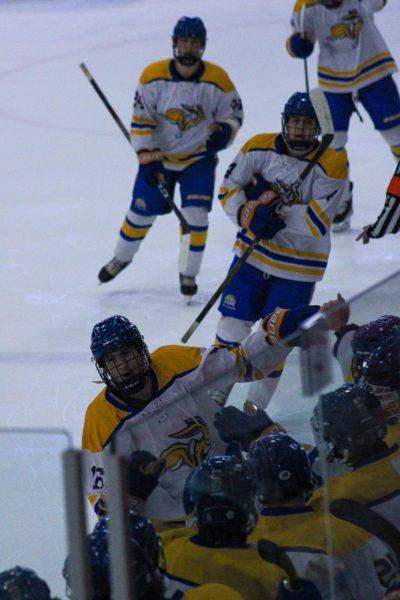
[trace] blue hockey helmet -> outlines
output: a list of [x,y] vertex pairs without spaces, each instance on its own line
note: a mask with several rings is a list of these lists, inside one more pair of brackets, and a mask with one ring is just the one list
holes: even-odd
[[248,457],[249,463],[254,473],[258,488],[259,495],[262,502],[274,503],[298,499],[306,500],[310,497],[315,484],[307,454],[303,447],[286,433],[279,432],[264,436],[255,440],[250,447]]
[[[295,92],[288,100],[285,105],[282,115],[282,135],[289,149],[293,152],[303,154],[310,151],[315,144],[320,131],[319,122],[312,103],[309,94],[304,92]],[[296,117],[305,117],[309,119],[309,123],[300,125],[296,123]]]
[[172,37],[174,46],[179,38],[188,38],[199,39],[204,48],[206,44],[206,29],[202,20],[198,17],[192,17],[182,16],[177,22],[174,28]]
[[40,578],[33,570],[24,567],[16,566],[11,569],[5,571],[0,574],[0,600],[51,600],[50,590],[46,582]]
[[332,9],[340,7],[343,2],[343,0],[320,0],[320,3],[327,8]]
[[[133,582],[136,593],[135,597],[139,600],[160,600],[164,599],[163,588],[163,579],[159,569],[162,565],[162,549],[160,540],[151,522],[144,517],[130,510],[129,515],[129,541],[132,554],[132,568]],[[109,522],[108,517],[101,517],[95,526],[92,533],[87,536],[93,593],[93,599],[98,600],[109,600],[111,596],[109,565],[110,561],[109,550]],[[70,561],[68,556],[63,567],[63,575],[66,581],[66,596],[71,597]]]
[[396,334],[388,335],[370,354],[366,356],[362,362],[362,374],[363,386],[377,396],[386,412],[391,415],[396,416],[400,415],[400,334]]
[[[118,395],[125,397],[129,397],[143,389],[149,376],[151,360],[147,346],[137,327],[126,318],[119,315],[115,315],[96,324],[93,328],[90,347],[96,366],[101,378],[108,387]],[[128,356],[120,362],[120,374],[117,365],[112,373],[106,368],[107,356],[123,347],[135,349],[135,356]],[[130,369],[124,368],[127,362]]]
[[353,352],[352,371],[353,380],[356,384],[361,380],[363,369],[363,361],[379,346],[383,343],[388,336],[393,335],[400,335],[400,318],[393,315],[384,315],[363,325],[357,329],[351,342]]
[[253,530],[257,522],[258,516],[258,509],[256,505],[256,485],[253,474],[247,462],[242,458],[235,456],[222,455],[207,458],[191,472],[186,481],[184,495],[186,513],[192,513],[196,524],[200,530],[219,527],[226,531],[247,534]]
[[317,444],[322,451],[325,441],[326,445],[324,449],[329,449],[328,459],[332,461],[338,458],[341,462],[352,464],[361,458],[367,459],[369,454],[378,443],[382,441],[387,432],[387,415],[377,397],[367,389],[353,384],[345,384],[331,392],[321,395],[313,413],[311,423]]

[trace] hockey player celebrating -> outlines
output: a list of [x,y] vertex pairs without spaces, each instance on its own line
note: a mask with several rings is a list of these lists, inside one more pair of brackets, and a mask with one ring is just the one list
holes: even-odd
[[131,204],[121,228],[113,259],[99,271],[99,282],[108,282],[130,263],[157,217],[170,211],[169,205],[157,185],[161,180],[173,199],[175,185],[179,184],[182,203],[182,213],[191,228],[189,256],[184,260],[185,264],[180,274],[180,289],[183,296],[193,296],[197,291],[196,276],[199,272],[206,243],[208,227],[208,213],[211,209],[217,160],[217,154],[231,144],[243,120],[242,102],[228,74],[219,66],[201,59],[206,46],[206,30],[201,18],[182,17],[176,24],[172,35],[174,59],[165,59],[151,64],[143,70],[135,95],[131,131],[132,144],[137,154],[139,166],[133,190]]
[[[282,133],[258,134],[245,144],[228,169],[219,192],[222,207],[239,229],[234,247],[235,256],[231,269],[256,236],[261,236],[260,241],[224,291],[218,309],[222,315],[218,321],[216,337],[219,344],[235,344],[247,336],[255,322],[279,306],[290,308],[310,302],[316,282],[322,279],[327,265],[330,251],[330,226],[345,185],[347,173],[346,152],[327,149],[301,184],[290,206],[284,201],[307,162],[311,161],[319,146],[319,125],[315,111],[308,94],[296,92],[286,102],[282,116]],[[249,400],[263,408],[267,405],[278,383],[283,366],[278,369],[259,385],[250,387]]]
[[[208,455],[225,452],[225,445],[213,424],[216,412],[220,409],[207,391],[217,385],[226,386],[234,382],[247,381],[266,376],[290,351],[290,346],[281,341],[297,329],[299,324],[318,310],[318,306],[302,306],[292,310],[278,309],[266,317],[259,331],[251,335],[237,347],[212,347],[208,349],[182,346],[162,346],[151,354],[136,326],[124,317],[116,315],[96,324],[92,330],[91,351],[101,378],[106,385],[89,406],[86,413],[82,439],[82,444],[87,456],[86,466],[88,489],[98,513],[104,512],[103,498],[108,494],[102,452],[113,442],[118,450],[130,459],[130,490],[132,506],[137,510],[144,509],[151,518],[176,519],[183,516],[182,495],[184,481],[190,470]],[[253,429],[260,433],[274,424],[261,410],[254,420]]]
[[375,239],[380,238],[390,233],[397,233],[400,229],[400,160],[394,174],[387,188],[385,205],[382,211],[374,223],[366,225],[356,239],[356,241],[362,240],[364,245],[368,243],[370,239]]
[[[392,76],[397,70],[395,62],[373,20],[373,14],[383,8],[387,0],[321,0],[317,3],[313,0],[296,0],[291,19],[293,31],[286,44],[290,55],[304,60],[312,53],[316,40],[319,44],[318,71],[318,81],[325,94],[330,107],[335,131],[335,136],[332,146],[337,149],[344,148],[347,142],[350,119],[353,112],[357,112],[356,103],[360,102],[371,117],[375,128],[379,131],[390,148],[395,158],[400,159],[400,99],[398,90]],[[350,218],[353,211],[352,202],[352,185],[349,181],[346,191],[342,198],[333,223],[333,232],[347,229],[350,225]]]

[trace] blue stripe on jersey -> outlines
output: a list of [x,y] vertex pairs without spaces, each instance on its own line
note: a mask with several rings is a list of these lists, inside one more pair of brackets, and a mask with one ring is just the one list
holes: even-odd
[[[267,257],[274,260],[307,267],[315,267],[325,269],[328,261],[306,258],[308,257],[301,257],[299,258],[285,254],[280,254],[260,245],[257,245],[256,250]],[[236,238],[242,240],[245,244],[250,245],[253,241],[245,236],[244,232],[239,232]]]
[[350,83],[356,79],[358,79],[361,75],[366,73],[374,69],[383,64],[388,63],[394,63],[393,58],[390,56],[381,59],[365,67],[356,73],[352,75],[347,76],[339,75],[329,75],[322,71],[318,71],[318,76],[319,78],[331,81],[345,82]]
[[307,213],[309,217],[313,223],[318,229],[320,231],[321,235],[325,235],[327,232],[326,226],[325,225],[318,216],[311,206],[310,205],[307,209]]
[[131,123],[131,129],[155,129],[156,126],[151,124],[147,123],[140,124],[133,121]]

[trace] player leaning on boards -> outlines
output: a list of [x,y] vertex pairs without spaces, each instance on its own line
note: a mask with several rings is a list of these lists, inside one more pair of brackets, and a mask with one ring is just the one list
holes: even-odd
[[[85,451],[88,492],[92,497],[96,513],[104,512],[103,498],[107,495],[107,485],[104,471],[103,452],[112,440],[131,461],[129,490],[136,510],[144,508],[142,504],[146,502],[145,512],[150,518],[175,519],[183,516],[182,493],[185,479],[189,472],[207,456],[224,452],[225,446],[213,424],[215,416],[220,409],[207,391],[216,385],[226,386],[234,382],[249,381],[267,375],[290,351],[290,346],[281,341],[297,329],[299,324],[318,310],[318,306],[302,306],[291,311],[279,309],[264,319],[261,329],[247,338],[237,347],[211,347],[207,349],[174,345],[162,346],[150,354],[138,329],[124,317],[116,315],[94,325],[91,341],[91,349],[99,374],[106,385],[88,407],[83,430],[82,445]],[[254,420],[254,429],[260,432],[271,427],[272,421],[260,410]],[[154,458],[158,460],[157,465],[150,465]]]
[[356,239],[356,241],[362,240],[364,245],[368,243],[370,239],[375,239],[380,238],[390,233],[397,233],[400,229],[400,160],[389,183],[386,193],[386,200],[383,209],[374,223],[366,225]]
[[180,274],[180,287],[183,295],[191,296],[197,292],[195,277],[199,272],[206,243],[208,228],[208,213],[211,209],[217,160],[217,153],[231,144],[243,120],[242,102],[228,74],[219,66],[201,59],[206,45],[206,30],[201,19],[197,17],[182,17],[175,26],[172,37],[174,58],[162,60],[148,65],[142,73],[135,95],[131,131],[131,140],[138,157],[139,167],[132,194],[132,201],[120,231],[114,258],[99,271],[100,282],[110,281],[129,264],[158,215],[169,212],[169,206],[156,184],[161,178],[173,198],[175,186],[179,184],[182,203],[182,213],[191,228],[191,234],[189,255]]
[[[331,110],[335,131],[334,148],[342,148],[347,144],[349,123],[352,113],[357,111],[356,105],[359,101],[368,113],[375,127],[381,134],[396,158],[400,159],[400,99],[398,90],[392,76],[397,70],[395,62],[373,19],[374,13],[382,9],[387,0],[296,0],[291,17],[293,33],[287,40],[287,49],[292,56],[299,58],[306,58],[312,53],[316,40],[319,44],[318,71],[318,83],[324,91]],[[353,211],[352,204],[352,187],[350,183],[340,203],[333,225],[333,231],[346,230],[350,225],[350,218]]]
[[[255,322],[269,313],[277,306],[288,308],[310,303],[316,282],[322,279],[327,265],[330,251],[330,226],[345,185],[347,173],[346,150],[338,152],[330,148],[324,152],[300,186],[291,205],[285,203],[292,186],[306,165],[311,162],[319,148],[319,125],[315,111],[308,94],[297,92],[288,99],[282,113],[282,133],[264,133],[254,136],[243,146],[226,173],[219,194],[222,207],[239,229],[234,247],[235,256],[231,269],[258,234],[262,235],[260,241],[223,293],[219,307],[221,314],[217,327],[217,341],[222,344],[235,344],[247,336]],[[277,385],[283,365],[266,379],[251,386],[249,399],[262,408],[266,407]]]

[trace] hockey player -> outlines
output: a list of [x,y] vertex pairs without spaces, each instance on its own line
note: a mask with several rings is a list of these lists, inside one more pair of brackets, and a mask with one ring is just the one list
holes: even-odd
[[387,433],[387,414],[383,409],[377,397],[366,389],[353,384],[346,384],[337,389],[321,396],[314,410],[311,422],[319,451],[327,456],[328,462],[338,462],[345,467],[347,471],[331,479],[312,496],[311,504],[318,509],[322,506],[324,492],[327,493],[331,502],[338,498],[348,498],[368,505],[392,522],[395,527],[400,528],[399,507],[400,497],[399,474],[400,450],[397,443],[390,447],[383,441]]
[[158,215],[168,213],[170,209],[157,184],[161,179],[173,199],[175,185],[179,184],[182,203],[182,213],[191,228],[189,259],[180,275],[180,288],[183,295],[192,296],[198,291],[195,278],[199,271],[206,243],[208,227],[208,214],[212,204],[217,154],[231,144],[243,120],[242,102],[232,82],[226,72],[220,66],[201,60],[206,46],[206,30],[201,18],[182,17],[174,26],[172,41],[174,58],[161,60],[146,67],[141,75],[135,95],[131,131],[132,144],[137,154],[139,167],[132,194],[132,201],[121,229],[113,258],[99,272],[99,282],[108,282],[130,263]]
[[[285,105],[282,117],[282,133],[256,135],[245,144],[228,169],[219,193],[221,204],[227,214],[239,228],[234,247],[235,256],[232,267],[258,234],[263,238],[224,291],[218,309],[222,315],[218,321],[216,339],[219,344],[235,344],[247,336],[255,322],[278,306],[289,308],[310,302],[316,282],[323,278],[330,252],[330,226],[339,200],[344,188],[347,171],[346,151],[337,152],[328,148],[299,189],[295,204],[288,206],[282,204],[277,213],[275,203],[285,198],[288,191],[318,149],[319,124],[308,94],[297,92],[291,96]],[[265,380],[251,387],[248,399],[262,408],[266,407],[278,383],[283,364]]]
[[364,227],[362,232],[357,236],[356,241],[362,240],[364,244],[368,244],[370,239],[380,238],[390,233],[397,233],[400,228],[400,160],[394,174],[388,186],[386,193],[386,199],[384,207],[382,211],[375,222]]
[[[333,568],[336,597],[342,600],[351,599],[380,598],[388,587],[389,579],[383,585],[380,570],[392,571],[392,566],[387,556],[387,548],[360,528],[331,516],[329,523],[329,530],[326,529],[324,515],[315,511],[308,501],[314,491],[315,483],[306,452],[300,444],[288,435],[283,433],[274,433],[259,438],[251,445],[248,460],[255,476],[262,508],[256,528],[249,537],[249,541],[255,543],[262,538],[266,538],[279,545],[287,552],[300,576],[312,578],[323,598],[330,598],[329,573],[330,564]],[[328,552],[331,546],[333,555]]]
[[[102,452],[113,442],[119,451],[130,458],[132,482],[130,492],[137,511],[146,500],[146,512],[151,518],[174,519],[184,516],[181,500],[184,481],[190,470],[208,455],[224,452],[225,446],[213,425],[215,414],[220,409],[208,393],[209,388],[218,385],[226,386],[236,381],[248,381],[265,376],[289,353],[291,347],[279,341],[294,332],[300,323],[318,310],[318,306],[305,306],[290,310],[278,309],[264,319],[262,327],[236,347],[212,347],[208,349],[182,346],[162,346],[151,354],[137,328],[124,317],[116,315],[95,325],[92,332],[91,351],[101,379],[107,385],[87,408],[81,444],[87,455],[87,485],[97,513],[104,511],[103,498],[107,491]],[[274,424],[261,410],[254,422],[254,430],[260,432]],[[151,471],[147,480],[144,465]],[[158,462],[151,465],[155,456]]]
[[[293,31],[286,44],[289,54],[294,57],[305,59],[312,53],[315,42],[319,42],[318,73],[318,83],[325,93],[331,111],[335,132],[333,147],[337,149],[344,148],[347,142],[350,119],[353,112],[358,112],[356,105],[359,101],[371,117],[375,128],[380,132],[396,159],[400,159],[400,99],[398,90],[392,76],[397,70],[395,62],[373,20],[374,13],[382,9],[387,0],[321,0],[317,2],[313,0],[296,0],[293,10],[291,20]],[[353,211],[352,200],[352,185],[349,180],[346,192],[342,198],[333,223],[333,231],[346,230],[350,225],[350,218]]]
[[[163,556],[161,542],[151,522],[147,519],[130,510],[128,518],[129,524],[129,543],[133,554],[132,575],[132,582],[135,592],[135,600],[164,600],[164,584],[162,574],[160,570],[163,566]],[[87,536],[90,570],[93,593],[93,600],[111,600],[112,596],[110,580],[109,526],[108,517],[102,517],[96,524],[92,533]],[[66,581],[66,594],[70,598],[72,585],[69,558],[64,563],[63,574]]]
[[[196,533],[179,530],[171,530],[162,535],[167,568],[166,579],[166,587],[169,592],[183,591],[189,587],[210,582],[228,584],[240,593],[245,600],[260,600],[275,599],[279,585],[286,572],[272,563],[265,563],[260,557],[256,549],[247,545],[247,538],[257,523],[258,513],[256,502],[256,484],[252,473],[247,463],[241,457],[224,455],[208,458],[193,470],[187,480],[185,488],[185,500],[186,512],[192,514]],[[303,586],[309,593],[298,597],[311,599],[319,597],[312,583],[304,580]]]
[[[25,567],[16,566],[6,571],[0,573],[0,600],[52,600],[51,595],[50,590],[46,582],[40,578],[33,570]],[[57,598],[53,598],[53,600],[58,600]]]

